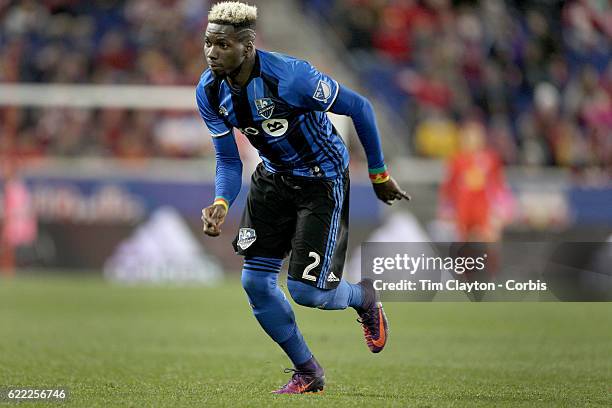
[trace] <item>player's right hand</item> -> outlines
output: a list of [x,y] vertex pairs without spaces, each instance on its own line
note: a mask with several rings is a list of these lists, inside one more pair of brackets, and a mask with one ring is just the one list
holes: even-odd
[[411,198],[406,191],[402,190],[398,184],[392,176],[386,182],[373,184],[373,186],[376,196],[382,201],[388,205],[392,205],[395,200],[400,200],[404,199],[410,202]]
[[207,207],[202,210],[203,230],[205,234],[210,236],[215,237],[219,235],[221,231],[220,227],[223,223],[227,214],[227,211],[223,205],[219,204],[214,204]]

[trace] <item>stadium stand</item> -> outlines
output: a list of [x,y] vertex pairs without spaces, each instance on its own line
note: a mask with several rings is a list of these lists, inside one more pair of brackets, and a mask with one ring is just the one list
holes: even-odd
[[[580,170],[605,170],[612,164],[612,45],[611,11],[603,3],[594,1],[516,1],[384,0],[303,0],[303,6],[329,25],[348,49],[361,82],[409,125],[404,134],[396,135],[421,157],[447,157],[457,149],[457,126],[462,119],[478,116],[487,122],[490,140],[507,164],[550,165]],[[31,83],[185,85],[195,84],[203,67],[200,36],[210,1],[175,0],[82,2],[71,0],[20,1],[0,2],[0,83]],[[12,150],[22,157],[56,156],[60,157],[93,156],[128,158],[167,157],[209,157],[212,147],[198,135],[202,127],[197,115],[185,111],[121,109],[27,108],[1,107],[0,130],[4,135],[19,134]]]
[[587,0],[573,1],[509,1],[391,0],[385,1],[363,0],[303,1],[303,7],[329,26],[351,52],[354,69],[360,72],[362,81],[410,124],[411,129],[404,135],[405,142],[411,144],[416,152],[425,157],[445,157],[456,151],[458,125],[463,119],[477,117],[487,122],[491,144],[498,150],[507,164],[568,167],[575,170],[609,171],[612,161],[612,11],[607,3]]
[[[167,85],[195,85],[204,67],[201,34],[206,22],[209,1],[124,1],[84,2],[69,0],[25,1],[0,2],[0,82],[86,84]],[[194,157],[210,153],[210,144],[189,142],[202,137],[202,122],[194,112],[127,109],[79,109],[60,107],[37,109],[21,109],[8,107],[0,109],[0,133],[19,135],[13,148],[19,156],[35,157],[48,155],[66,157],[86,155],[128,158],[161,157]]]

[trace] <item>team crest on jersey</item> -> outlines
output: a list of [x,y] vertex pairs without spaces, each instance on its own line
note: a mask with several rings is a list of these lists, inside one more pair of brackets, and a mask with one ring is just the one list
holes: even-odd
[[256,231],[251,228],[240,228],[239,233],[237,244],[242,250],[246,250],[249,247],[255,242],[256,238]]
[[258,98],[260,99],[255,99],[255,103],[258,114],[266,119],[270,119],[273,113],[275,105],[271,98]]
[[324,103],[327,103],[329,98],[331,97],[332,91],[331,87],[329,83],[323,80],[319,80],[317,87],[313,96],[314,99],[320,101]]
[[226,108],[224,107],[226,106],[221,105],[219,108],[219,114],[223,116],[228,116],[228,112]]

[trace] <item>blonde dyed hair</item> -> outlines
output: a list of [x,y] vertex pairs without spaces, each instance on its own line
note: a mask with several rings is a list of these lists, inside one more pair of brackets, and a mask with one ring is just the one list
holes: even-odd
[[237,28],[254,28],[257,17],[257,7],[245,3],[234,1],[224,1],[214,5],[209,12],[208,17],[209,23],[212,23],[226,25],[231,25]]

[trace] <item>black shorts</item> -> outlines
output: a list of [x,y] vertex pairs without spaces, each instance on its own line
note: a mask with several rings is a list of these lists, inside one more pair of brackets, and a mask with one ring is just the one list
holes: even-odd
[[348,170],[341,176],[332,180],[296,177],[272,173],[268,171],[260,164],[253,174],[250,189],[238,234],[233,243],[234,249],[238,254],[250,257],[284,258],[291,252],[288,274],[292,277],[310,285],[325,289],[333,289],[338,285],[342,276],[347,247],[349,211],[349,177]]

